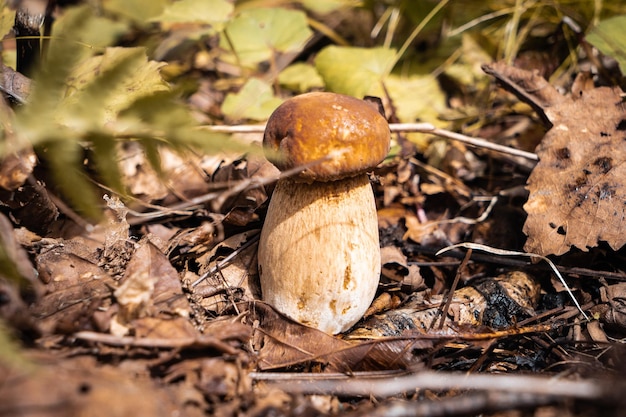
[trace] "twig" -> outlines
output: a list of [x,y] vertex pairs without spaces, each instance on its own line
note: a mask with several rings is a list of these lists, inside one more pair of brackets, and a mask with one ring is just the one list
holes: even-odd
[[[537,154],[493,143],[485,139],[472,137],[443,129],[437,128],[433,125],[429,123],[393,123],[389,125],[391,132],[404,132],[427,133],[464,143],[475,147],[487,149],[506,154],[523,158],[534,161],[538,160]],[[238,126],[203,126],[203,128],[214,132],[225,133],[263,133],[266,125],[240,125]]]
[[450,306],[454,297],[454,293],[456,290],[461,277],[461,273],[465,270],[468,263],[471,257],[472,249],[469,249],[466,254],[461,264],[457,270],[454,280],[451,286],[449,291],[445,297],[445,305],[443,302],[439,309],[441,320],[439,324],[439,329],[442,330],[449,311]]
[[[515,393],[509,392],[479,392],[470,393],[465,395],[417,401],[396,401],[382,404],[367,413],[367,417],[385,417],[389,416],[400,417],[441,417],[490,414],[499,411],[506,411],[537,407],[550,404],[555,402],[555,398],[547,395]],[[352,414],[346,414],[347,417],[362,415],[357,412]]]
[[419,389],[442,390],[478,390],[508,392],[523,394],[535,394],[592,400],[606,397],[611,392],[599,380],[567,380],[540,376],[522,375],[452,373],[427,371],[419,371],[419,373],[403,376],[385,376],[381,378],[363,377],[356,373],[349,376],[344,374],[271,373],[255,372],[249,373],[253,380],[270,382],[272,386],[289,393],[386,397],[414,392]]
[[238,350],[221,340],[209,335],[205,335],[173,338],[152,338],[150,337],[142,338],[126,336],[118,336],[88,331],[81,331],[73,334],[73,337],[80,340],[95,342],[112,346],[127,347],[129,346],[136,347],[170,349],[177,348],[212,348],[224,353],[232,355],[237,354]]
[[[622,282],[626,282],[626,273],[615,272],[611,271],[578,267],[570,267],[558,265],[557,268],[561,273],[566,274],[580,275],[588,277],[601,277]],[[485,255],[478,253],[473,253],[471,258],[473,261],[487,263],[494,263],[521,268],[529,268],[538,269],[543,271],[551,268],[540,264],[534,264],[530,262],[516,259],[500,258],[502,257],[495,258],[490,255]],[[434,255],[442,248],[419,245],[415,243],[408,242],[404,245],[413,252],[417,252],[428,255]],[[461,261],[453,262],[424,262],[410,261],[407,265],[429,266],[433,265],[446,266],[452,266],[459,265]],[[447,256],[459,259],[463,259],[464,253],[451,251],[447,253]]]
[[[186,210],[190,210],[215,199],[219,205],[228,198],[246,190],[264,186],[275,182],[280,179],[293,176],[312,166],[331,158],[335,157],[335,153],[314,161],[286,170],[275,176],[245,179],[238,182],[224,183],[224,189],[209,193],[204,194],[176,204],[166,207],[159,208],[155,211],[142,213],[129,210],[133,217],[128,220],[130,225],[134,225],[180,212]],[[159,206],[150,205],[154,208]]]

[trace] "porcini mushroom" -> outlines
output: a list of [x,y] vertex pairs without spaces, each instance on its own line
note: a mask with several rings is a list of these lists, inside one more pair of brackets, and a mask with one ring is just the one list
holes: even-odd
[[260,237],[258,259],[261,289],[264,300],[288,317],[331,334],[346,331],[360,319],[370,305],[376,293],[381,266],[377,216],[373,191],[366,172],[382,161],[389,151],[390,133],[386,120],[371,103],[341,94],[315,92],[301,95],[288,100],[278,107],[268,120],[263,139],[265,148],[282,156],[273,163],[281,170],[304,167],[298,175],[280,179],[274,189]]

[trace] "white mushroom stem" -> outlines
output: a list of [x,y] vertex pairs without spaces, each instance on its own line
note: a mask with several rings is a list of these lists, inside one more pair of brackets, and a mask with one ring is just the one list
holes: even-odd
[[351,178],[328,182],[299,183],[289,179],[279,180],[274,191],[260,238],[258,258],[261,285],[264,299],[282,313],[299,322],[332,334],[336,334],[347,330],[362,317],[375,296],[381,267],[377,216],[373,192],[366,173]]

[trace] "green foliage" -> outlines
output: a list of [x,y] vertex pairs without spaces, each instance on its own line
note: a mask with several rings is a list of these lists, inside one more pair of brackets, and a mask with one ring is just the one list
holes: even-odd
[[597,48],[605,55],[612,57],[618,62],[622,74],[626,74],[626,15],[622,15],[607,19],[601,22],[588,33],[586,40]]
[[0,34],[3,36],[7,34],[12,30],[15,20],[15,10],[6,6],[6,1],[0,1]]
[[166,6],[171,3],[171,0],[152,0],[148,1],[144,0],[104,0],[101,2],[104,10],[117,16],[121,16],[126,19],[136,24],[144,26],[150,24],[152,19],[162,13]]
[[150,20],[165,23],[197,23],[210,24],[216,31],[221,31],[226,23],[232,16],[234,9],[233,3],[226,0],[180,0],[167,6],[160,15]]
[[318,71],[329,90],[358,97],[369,95],[383,97],[387,95],[392,99],[397,112],[396,116],[402,121],[410,122],[419,120],[437,123],[438,116],[445,108],[445,97],[435,77],[428,74],[397,75],[391,73],[396,54],[395,50],[383,47],[373,48],[360,48],[329,46],[319,53],[315,62]]
[[336,92],[359,97],[365,96],[373,86],[380,85],[384,77],[390,73],[396,53],[395,50],[382,47],[374,48],[362,48],[329,46],[319,53],[315,61],[316,68],[324,80],[327,88]]
[[276,52],[300,52],[312,33],[308,26],[306,14],[300,11],[278,8],[257,8],[243,11],[227,24],[224,36],[220,38],[220,46],[226,50],[232,51],[235,59],[233,61],[244,67],[253,68],[262,61],[272,61]]
[[315,13],[321,14],[325,14],[333,12],[339,9],[352,8],[361,6],[362,1],[358,0],[300,0],[300,3],[307,9]]
[[294,63],[288,67],[279,74],[278,80],[280,84],[293,91],[303,93],[313,89],[324,87],[324,81],[323,80],[317,71],[312,65],[305,63]]
[[17,111],[15,123],[17,137],[25,144],[31,144],[49,161],[57,184],[74,206],[89,217],[96,217],[100,214],[98,194],[82,172],[85,146],[93,151],[93,159],[104,182],[123,194],[117,163],[117,145],[120,140],[140,140],[149,155],[156,155],[158,146],[165,145],[180,148],[193,145],[208,149],[244,149],[222,135],[199,130],[187,107],[177,101],[159,72],[163,64],[148,60],[144,48],[101,47],[113,42],[120,33],[120,25],[94,15],[89,7],[81,7],[67,11],[54,27],[48,55],[36,77],[35,87],[27,105]]
[[[185,73],[194,57],[177,55],[202,51],[203,71],[216,74],[212,88],[225,121],[264,120],[281,103],[285,88],[300,93],[319,88],[359,97],[370,94],[389,98],[400,122],[420,120],[442,125],[439,116],[448,110],[436,74],[443,73],[469,97],[485,88],[485,78],[480,69],[481,63],[504,57],[512,58],[536,29],[561,23],[563,16],[573,16],[583,25],[602,15],[600,8],[564,2],[546,3],[520,0],[479,4],[469,1],[441,2],[328,0],[320,1],[253,0],[233,2],[229,0],[104,0],[101,4],[102,15],[96,15],[89,7],[67,9],[53,27],[52,39],[28,105],[18,111],[15,122],[17,139],[25,146],[32,144],[52,163],[58,183],[77,208],[93,216],[100,201],[82,174],[84,150],[88,149],[102,180],[123,193],[115,160],[121,140],[139,140],[157,164],[159,147],[197,146],[208,152],[240,148],[227,137],[199,129],[188,108],[179,103],[161,74],[164,64],[151,61],[143,47],[110,47],[123,37],[148,46],[156,55],[177,61],[170,72],[180,78],[179,87],[187,86],[197,80]],[[347,36],[356,46],[329,46],[305,56],[301,54],[314,33],[309,27],[329,29],[324,20],[330,11],[344,17],[361,13],[365,8],[375,17],[371,27],[338,27],[338,31],[352,30]],[[588,36],[588,40],[624,65],[623,21],[610,19],[597,26]],[[3,28],[11,18],[4,7],[0,22]],[[469,98],[467,108],[481,108],[476,98]],[[414,46],[423,41],[428,49],[423,55]],[[343,39],[346,33],[326,35],[331,39]],[[307,62],[289,61],[300,54]],[[372,33],[372,39],[358,39],[366,33]],[[607,1],[615,11],[622,6]]]
[[223,103],[222,108],[223,114],[233,120],[243,120],[247,119],[258,120],[266,120],[275,108],[282,103],[282,100],[274,96],[271,86],[257,78],[250,78],[238,93],[228,94]]

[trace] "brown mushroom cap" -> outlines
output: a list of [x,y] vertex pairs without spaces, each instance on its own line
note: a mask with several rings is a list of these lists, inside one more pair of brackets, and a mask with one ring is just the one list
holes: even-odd
[[276,109],[269,119],[265,131],[263,143],[266,148],[280,155],[280,160],[272,161],[279,169],[285,170],[330,158],[306,168],[296,179],[304,181],[330,181],[356,175],[371,169],[383,160],[389,151],[390,141],[390,131],[387,121],[372,105],[362,100],[340,94],[321,92],[314,92],[297,96],[286,101]]

